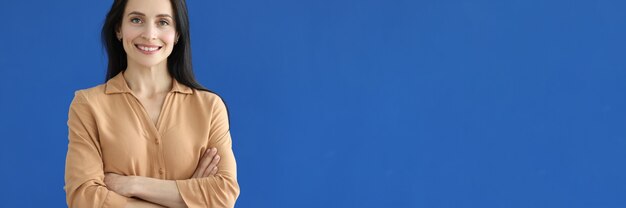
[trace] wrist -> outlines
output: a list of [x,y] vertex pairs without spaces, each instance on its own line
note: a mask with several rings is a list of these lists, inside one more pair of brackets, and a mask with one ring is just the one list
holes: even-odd
[[128,196],[131,197],[136,197],[141,191],[142,187],[141,183],[142,179],[140,176],[130,176],[129,181],[128,180],[129,184]]

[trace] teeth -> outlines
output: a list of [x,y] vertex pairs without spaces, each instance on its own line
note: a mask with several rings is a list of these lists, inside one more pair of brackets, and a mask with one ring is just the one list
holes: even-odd
[[138,46],[138,48],[144,51],[146,51],[150,52],[155,51],[159,49],[158,47],[152,47]]

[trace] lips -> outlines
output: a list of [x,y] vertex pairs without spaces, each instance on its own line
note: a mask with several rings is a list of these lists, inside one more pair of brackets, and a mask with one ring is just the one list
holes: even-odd
[[157,52],[163,47],[161,46],[151,45],[135,44],[135,47],[141,52],[147,54],[152,54]]

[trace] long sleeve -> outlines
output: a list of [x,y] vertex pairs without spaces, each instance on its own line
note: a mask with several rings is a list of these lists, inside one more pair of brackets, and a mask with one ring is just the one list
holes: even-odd
[[104,180],[102,153],[98,137],[97,126],[91,109],[85,96],[81,91],[77,91],[73,100],[70,106],[68,118],[69,140],[65,171],[65,187],[67,203],[69,207],[124,207],[128,199],[127,198],[107,189]]
[[217,148],[220,159],[218,166],[219,172],[214,176],[184,180],[177,180],[176,182],[180,193],[187,206],[191,208],[198,207],[208,207],[212,208],[225,207],[234,207],[236,199],[238,198],[240,190],[237,180],[236,162],[232,148],[232,142],[229,129],[228,113],[224,102],[220,99],[215,99],[213,104],[211,116],[211,124],[209,138],[209,146]]

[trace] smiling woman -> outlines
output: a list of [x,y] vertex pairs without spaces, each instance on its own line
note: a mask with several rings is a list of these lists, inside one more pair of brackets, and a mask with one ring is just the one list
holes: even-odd
[[68,207],[233,207],[239,194],[235,160],[229,128],[228,114],[225,104],[219,96],[201,86],[195,79],[192,71],[187,11],[185,0],[115,0],[106,18],[101,35],[109,58],[106,83],[87,89],[77,91],[70,107],[68,119],[69,141],[66,161],[65,186]]

